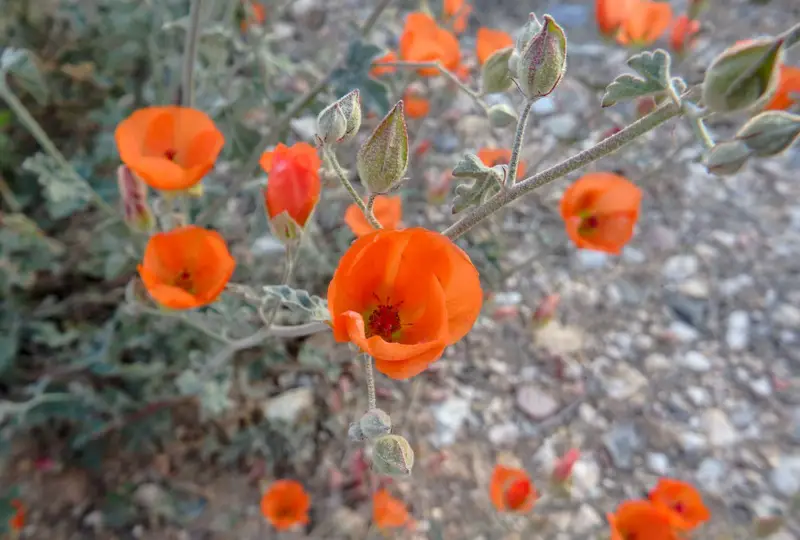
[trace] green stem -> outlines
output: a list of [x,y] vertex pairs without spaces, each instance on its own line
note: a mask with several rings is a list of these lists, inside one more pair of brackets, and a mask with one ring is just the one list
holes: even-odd
[[371,210],[358,193],[348,178],[346,173],[342,168],[338,161],[335,154],[327,144],[322,144],[323,155],[326,160],[333,169],[342,184],[348,192],[355,203],[361,210],[364,214],[368,222],[376,229],[381,229],[382,226],[374,216]]
[[202,0],[191,0],[191,4],[189,18],[189,25],[186,32],[186,37],[185,41],[181,83],[181,104],[185,107],[192,107],[194,103],[194,71],[197,55],[199,37],[200,19]]
[[484,204],[476,208],[457,222],[446,229],[442,234],[454,240],[500,209],[530,192],[617,151],[624,146],[672,118],[682,114],[682,109],[670,101],[617,133],[601,141],[594,146],[575,155],[545,170],[528,177],[507,190],[500,192]]
[[373,66],[378,67],[391,67],[413,69],[432,68],[436,69],[442,74],[448,78],[462,90],[470,96],[484,111],[488,111],[488,105],[484,102],[479,93],[470,88],[460,80],[457,75],[444,67],[438,62],[422,62],[400,61],[384,62],[374,63]]
[[517,126],[506,178],[506,187],[513,186],[516,182],[521,151],[524,140],[524,134],[528,123],[529,117],[534,101],[528,99],[519,118]]
[[25,106],[10,89],[4,81],[0,81],[0,96],[4,100],[26,128],[50,157],[54,159],[64,171],[83,187],[90,195],[96,207],[116,219],[120,218],[119,213],[97,193],[86,179],[79,175],[69,162],[59,150]]
[[800,43],[800,22],[791,28],[784,32],[779,36],[783,41],[784,47],[787,49],[794,47]]
[[681,108],[682,113],[686,116],[689,121],[695,135],[707,150],[713,148],[715,144],[713,138],[706,125],[702,117],[689,110],[689,103],[681,98],[672,80],[671,79],[666,88],[668,95],[675,105]]

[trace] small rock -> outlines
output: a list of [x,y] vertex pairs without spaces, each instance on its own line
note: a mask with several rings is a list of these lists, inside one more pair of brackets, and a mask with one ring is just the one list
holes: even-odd
[[574,139],[579,128],[579,123],[577,118],[571,114],[560,114],[549,117],[542,122],[544,128],[557,138],[561,140],[570,140]]
[[712,446],[729,446],[735,443],[739,440],[739,435],[737,431],[730,421],[727,414],[720,409],[714,409],[706,410],[702,417],[701,422]]
[[800,444],[800,407],[796,407],[792,413],[790,421],[789,435],[793,440],[796,443]]
[[709,358],[697,351],[690,351],[679,357],[677,362],[679,366],[695,372],[706,372],[710,370],[712,366],[712,362]]
[[626,246],[623,250],[622,255],[623,259],[627,262],[635,264],[640,264],[646,262],[646,254],[642,251],[634,247],[630,246]]
[[603,523],[603,521],[596,511],[589,504],[582,504],[578,510],[576,515],[573,516],[573,520],[570,524],[572,531],[585,537],[597,527]]
[[745,429],[752,426],[756,423],[756,411],[753,406],[746,402],[739,402],[732,409],[730,417],[734,426],[739,429]]
[[587,499],[596,495],[600,488],[601,471],[597,462],[593,459],[585,457],[581,457],[575,464],[572,471],[572,486],[571,493],[573,497],[579,500]]
[[748,313],[744,311],[738,310],[731,313],[728,318],[726,336],[726,342],[729,348],[734,351],[744,350],[749,343],[750,321]]
[[771,395],[772,391],[772,386],[770,380],[766,377],[761,377],[750,381],[750,387],[753,392],[757,395],[761,397],[767,397]]
[[727,473],[727,467],[723,462],[717,459],[709,457],[704,459],[700,464],[696,473],[696,477],[699,484],[703,491],[716,495],[721,495],[723,491],[723,481]]
[[434,442],[437,446],[447,446],[454,443],[458,432],[467,419],[470,413],[470,407],[469,402],[464,399],[456,397],[450,397],[450,398],[434,407],[433,413],[437,423],[437,429],[432,438]]
[[460,142],[459,138],[453,134],[449,133],[440,133],[433,138],[433,147],[437,152],[450,154],[454,152],[459,148]]
[[566,326],[554,320],[549,323],[535,332],[534,339],[537,346],[548,350],[551,354],[558,355],[567,355],[579,352],[583,349],[584,333],[576,327]]
[[648,453],[646,457],[647,468],[656,475],[663,476],[667,474],[670,468],[669,458],[664,453]]
[[782,456],[777,465],[771,472],[771,482],[774,488],[782,495],[790,498],[800,491],[800,454],[789,456]]
[[699,332],[692,326],[681,321],[673,321],[669,327],[669,332],[673,335],[675,339],[682,343],[689,343],[697,340],[700,336]]
[[556,108],[553,98],[548,96],[546,96],[535,101],[532,107],[532,114],[539,116],[546,116],[552,114],[556,112]]
[[519,439],[520,431],[517,425],[509,422],[504,424],[496,425],[489,428],[488,435],[489,440],[495,445],[513,444]]
[[796,328],[800,327],[800,308],[787,304],[779,304],[772,314],[773,320],[779,325],[792,328]]
[[331,517],[331,521],[334,525],[337,531],[342,535],[337,538],[345,538],[351,540],[359,540],[367,537],[368,529],[367,519],[362,514],[344,506],[341,506],[336,509]]
[[673,364],[666,356],[660,353],[652,353],[645,358],[644,362],[645,368],[647,372],[660,371],[665,370],[670,368]]
[[268,400],[265,404],[263,409],[266,419],[272,421],[282,421],[292,425],[308,419],[312,417],[314,410],[314,395],[312,389],[307,387],[298,387],[284,392]]
[[138,486],[134,492],[133,496],[133,500],[138,504],[146,509],[157,513],[169,506],[169,497],[166,491],[160,485],[153,483],[145,483]]
[[613,463],[617,468],[625,470],[632,470],[633,466],[634,456],[641,448],[643,443],[636,429],[635,425],[631,422],[624,422],[622,423],[615,423],[611,428],[602,438],[604,445],[610,456]]
[[677,247],[678,243],[677,233],[671,228],[660,225],[656,225],[649,230],[646,235],[646,243],[654,247],[657,251],[664,252],[672,251]]
[[705,319],[707,307],[706,302],[681,295],[675,293],[666,295],[665,302],[677,318],[695,328],[702,328]]
[[690,279],[679,284],[678,291],[683,295],[695,299],[707,299],[709,295],[709,286],[707,281],[695,278],[696,279]]
[[692,386],[692,387],[687,388],[686,392],[689,399],[695,406],[700,407],[705,407],[709,405],[711,401],[711,397],[709,392],[703,387]]
[[696,256],[692,255],[676,255],[667,259],[662,270],[662,276],[666,279],[672,281],[682,281],[687,279],[694,275],[698,270],[699,266],[699,262]]
[[621,400],[626,400],[632,397],[641,389],[647,385],[647,379],[636,369],[621,361],[617,367],[616,376],[607,381],[606,388],[606,392],[612,399]]
[[589,270],[601,268],[606,265],[609,259],[608,255],[602,252],[586,249],[577,249],[577,257],[581,267]]
[[679,434],[678,437],[683,450],[688,453],[696,453],[705,450],[708,445],[708,440],[702,435],[689,431],[684,431]]
[[526,385],[519,388],[516,393],[516,402],[518,407],[526,414],[533,419],[538,421],[548,417],[555,413],[559,409],[559,404],[557,400],[539,386],[533,385]]

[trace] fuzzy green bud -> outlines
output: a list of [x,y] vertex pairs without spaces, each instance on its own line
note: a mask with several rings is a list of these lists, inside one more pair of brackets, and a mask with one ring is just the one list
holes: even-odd
[[144,181],[129,168],[125,165],[120,165],[117,171],[118,186],[122,208],[123,218],[126,224],[133,229],[141,232],[150,233],[155,227],[156,221],[147,199],[148,188]]
[[367,411],[361,418],[359,424],[362,434],[367,438],[371,440],[376,439],[382,436],[387,435],[391,432],[392,424],[390,416],[381,409],[375,408]]
[[532,38],[541,32],[543,24],[538,19],[535,13],[531,12],[525,26],[520,31],[515,41],[515,49],[521,54],[526,48],[526,47]]
[[516,75],[523,92],[531,100],[548,95],[555,89],[562,79],[566,69],[567,51],[567,41],[564,31],[551,16],[545,14],[543,25],[539,33],[530,39],[524,50],[518,63]]
[[761,113],[748,121],[736,134],[736,139],[742,142],[758,157],[766,157],[778,154],[789,148],[800,134],[800,115],[794,114],[784,111],[773,110]]
[[706,157],[706,167],[709,172],[716,175],[722,176],[734,174],[739,171],[751,156],[751,152],[745,144],[740,141],[733,140],[720,143],[714,146],[709,152]]
[[317,136],[324,143],[341,142],[351,139],[359,130],[361,123],[361,116],[360,95],[358,90],[354,90],[321,111],[317,118]]
[[359,423],[354,422],[349,425],[348,432],[348,437],[351,441],[356,442],[364,441],[366,437],[362,431]]
[[513,83],[512,76],[509,67],[509,60],[514,51],[515,50],[511,47],[494,52],[486,61],[481,70],[482,88],[483,93],[492,93],[503,92],[509,89]]
[[373,470],[379,474],[390,476],[409,476],[413,467],[414,461],[414,453],[410,445],[406,439],[397,435],[384,435],[374,441],[372,461]]
[[409,151],[407,130],[403,110],[403,101],[399,101],[391,110],[365,142],[358,152],[356,162],[357,170],[361,180],[372,194],[388,193],[403,177],[408,165],[408,155]]
[[773,96],[778,84],[779,66],[783,57],[782,40],[760,39],[735,45],[729,48],[716,58],[707,70],[702,89],[702,98],[705,105],[713,112],[726,113],[758,108],[763,105]]
[[518,119],[516,112],[513,108],[506,104],[498,104],[490,107],[487,112],[491,125],[496,128],[503,128],[516,123]]

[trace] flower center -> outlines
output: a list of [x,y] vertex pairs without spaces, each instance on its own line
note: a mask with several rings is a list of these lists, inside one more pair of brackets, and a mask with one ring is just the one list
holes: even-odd
[[189,271],[184,270],[178,274],[173,283],[173,286],[184,290],[193,294],[194,288],[193,278]]
[[587,213],[580,213],[581,221],[578,229],[579,234],[584,235],[589,234],[595,231],[599,226],[599,218],[595,215],[591,214]]
[[172,161],[174,161],[177,154],[176,150],[170,148],[164,151],[164,156],[167,160]]
[[531,491],[530,483],[524,479],[514,481],[510,484],[505,493],[505,500],[508,507],[514,510],[521,508],[526,503]]
[[376,335],[381,337],[386,341],[392,341],[395,333],[402,329],[402,325],[398,309],[402,303],[392,304],[388,302],[383,303],[378,299],[379,303],[368,316],[367,321],[367,338]]

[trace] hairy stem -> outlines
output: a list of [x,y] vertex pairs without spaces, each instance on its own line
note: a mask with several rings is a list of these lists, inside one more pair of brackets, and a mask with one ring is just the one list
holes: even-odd
[[681,108],[682,111],[689,121],[695,135],[701,142],[706,149],[711,149],[715,144],[713,138],[706,125],[703,118],[699,114],[695,114],[690,109],[691,104],[687,101],[682,99],[671,79],[666,88],[668,95],[675,105]]
[[192,107],[194,103],[194,69],[196,61],[198,47],[200,24],[200,17],[202,0],[191,0],[191,4],[189,16],[189,25],[186,32],[181,82],[181,104],[185,107]]
[[377,403],[375,385],[375,381],[373,365],[373,358],[367,354],[361,354],[364,360],[365,376],[367,382],[368,400],[368,408],[373,409],[377,408]]
[[786,31],[782,33],[779,37],[783,40],[784,47],[788,49],[800,44],[800,22]]
[[661,106],[654,111],[615,134],[601,141],[594,146],[575,155],[543,171],[537,173],[519,182],[508,190],[502,191],[446,229],[442,234],[454,240],[500,209],[530,192],[600,159],[611,154],[672,118],[682,114],[682,109],[670,101]]
[[380,67],[393,67],[411,69],[431,68],[436,69],[442,74],[448,78],[462,90],[470,96],[484,111],[488,111],[488,106],[481,97],[479,93],[469,88],[466,84],[459,80],[458,76],[443,66],[438,62],[422,62],[400,61],[382,62],[374,63],[373,66]]
[[[366,204],[349,180],[346,173],[339,163],[334,151],[326,144],[322,144],[323,155],[326,160],[333,169],[337,176],[356,204],[361,210],[370,224],[377,229],[383,228],[372,213],[372,209]],[[374,204],[373,199],[370,203]]]
[[528,122],[530,113],[534,102],[529,99],[526,103],[518,120],[517,126],[506,178],[506,187],[513,186],[516,182],[521,150],[524,140],[524,135]]

